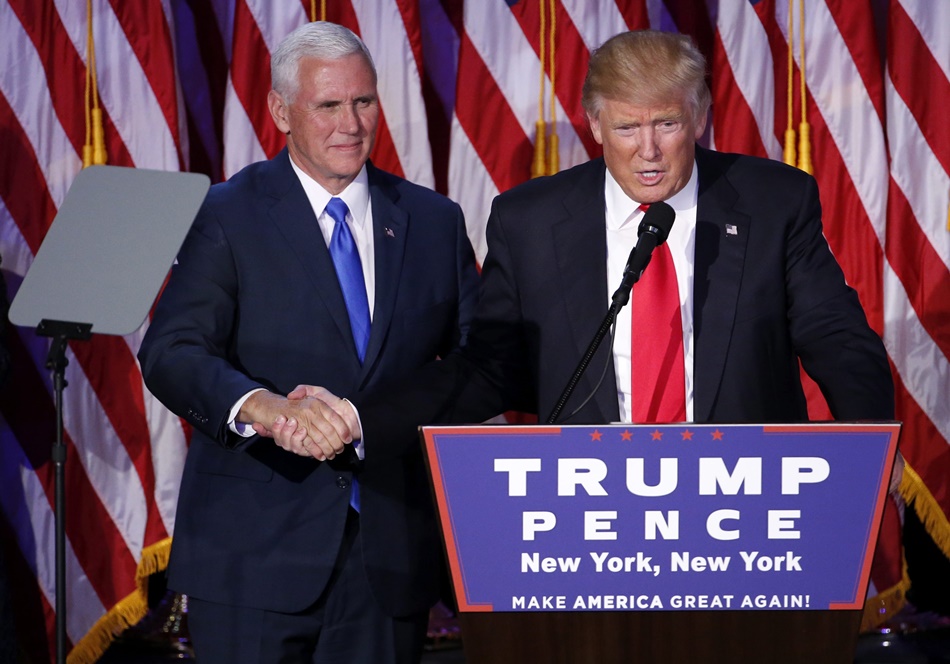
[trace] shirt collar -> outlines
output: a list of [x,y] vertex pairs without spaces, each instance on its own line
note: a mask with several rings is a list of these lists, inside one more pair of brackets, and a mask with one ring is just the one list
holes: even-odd
[[[605,182],[605,195],[607,211],[607,228],[613,230],[621,228],[632,219],[639,209],[640,203],[628,197],[607,168]],[[690,178],[684,187],[666,201],[677,213],[696,207],[698,194],[698,168],[694,160],[693,166]]]
[[[369,193],[367,168],[365,163],[355,178],[337,197],[342,199],[348,207],[352,221],[357,226],[362,227],[369,204]],[[329,192],[301,169],[290,159],[292,167],[303,187],[309,201],[317,216],[323,213],[332,196]]]

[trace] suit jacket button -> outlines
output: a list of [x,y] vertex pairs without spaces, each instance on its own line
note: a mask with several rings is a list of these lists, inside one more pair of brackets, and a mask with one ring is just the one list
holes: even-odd
[[347,478],[339,475],[336,479],[336,485],[341,489],[348,489],[350,486],[350,482]]

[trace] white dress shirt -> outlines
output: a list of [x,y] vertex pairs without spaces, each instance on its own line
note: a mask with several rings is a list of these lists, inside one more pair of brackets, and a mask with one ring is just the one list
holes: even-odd
[[[357,246],[366,287],[371,322],[373,317],[375,296],[375,270],[372,208],[370,201],[367,170],[365,164],[357,176],[337,197],[345,202],[349,210],[346,219]],[[333,196],[325,189],[297,166],[291,157],[291,165],[301,183],[315,215],[326,244],[329,247],[336,221],[326,212],[326,207]],[[231,409],[229,417],[229,426],[232,431],[247,438],[255,434],[251,425],[235,421],[237,416],[246,400],[255,392],[263,388],[251,391],[241,397]]]
[[[375,289],[375,271],[372,210],[370,203],[367,170],[365,164],[354,180],[339,194],[335,196],[345,202],[349,210],[346,220],[350,228],[357,246],[367,292],[371,321],[374,311]],[[325,210],[327,204],[333,196],[300,169],[291,158],[291,164],[302,185],[316,217],[327,246],[329,247],[335,222]]]
[[[675,211],[676,217],[667,242],[672,256],[678,285],[684,342],[686,421],[693,421],[693,362],[694,350],[693,327],[693,289],[695,254],[695,237],[698,190],[698,171],[695,163],[690,179],[682,190],[666,201]],[[632,249],[636,244],[638,226],[645,213],[639,210],[640,203],[628,198],[608,170],[606,174],[605,191],[607,237],[607,270],[608,278],[607,305],[622,279],[623,271]],[[618,313],[613,351],[620,416],[623,422],[631,422],[631,340],[633,336],[630,303]],[[636,297],[636,284],[631,292],[631,300]]]

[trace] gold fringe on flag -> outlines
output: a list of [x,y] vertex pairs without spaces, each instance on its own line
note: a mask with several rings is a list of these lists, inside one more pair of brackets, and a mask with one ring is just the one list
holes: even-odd
[[[557,133],[556,114],[556,108],[557,100],[556,96],[555,57],[556,13],[555,0],[550,0],[550,16],[549,48],[551,88],[550,95],[550,134],[548,144],[547,166],[546,175],[553,175],[559,171],[559,142]],[[543,68],[543,57],[542,59],[542,70]]]
[[145,548],[136,571],[136,589],[118,602],[103,617],[98,620],[84,637],[76,643],[67,656],[67,664],[93,664],[98,661],[115,639],[126,629],[138,623],[148,613],[148,588],[149,576],[166,569],[168,563],[172,539],[169,537]]
[[[310,7],[310,17],[311,23],[318,20],[316,5],[316,0],[311,0]],[[321,0],[320,7],[319,20],[326,21],[326,0]]]
[[[914,510],[928,534],[944,555],[950,558],[950,521],[924,482],[917,473],[905,460],[902,479],[899,492],[907,507]],[[861,629],[864,631],[878,627],[903,608],[910,585],[905,558],[902,568],[902,579],[897,585],[882,592],[866,602]]]
[[536,178],[546,175],[545,153],[546,151],[546,124],[544,120],[538,120],[536,123],[536,136],[531,171],[531,178]]
[[87,59],[85,97],[85,110],[86,132],[85,143],[83,147],[83,167],[106,164],[107,160],[104,137],[102,112],[98,103],[98,87],[95,57],[95,48],[93,34],[93,23],[92,0],[87,0]]
[[[556,125],[555,57],[556,13],[555,0],[539,0],[540,17],[539,36],[539,57],[540,65],[538,108],[538,119],[536,123],[534,152],[531,169],[531,179],[559,172],[559,142]],[[550,122],[546,121],[545,112],[546,71],[548,67],[551,81],[550,102]],[[546,16],[550,13],[550,23]]]
[[552,128],[549,139],[548,152],[547,175],[553,175],[560,171],[559,164],[559,140],[553,120],[551,124]]
[[539,42],[539,58],[541,63],[539,81],[538,116],[536,123],[536,133],[534,153],[531,170],[531,178],[541,177],[546,174],[545,156],[546,152],[546,125],[544,113],[545,78],[545,63],[546,41],[545,37],[546,27],[546,0],[539,0],[540,15]]
[[906,559],[902,563],[902,580],[892,587],[867,600],[864,607],[859,631],[864,632],[876,629],[896,614],[905,606],[907,593],[910,587],[910,581],[907,570]]
[[799,0],[800,16],[799,36],[800,40],[800,84],[801,122],[799,126],[799,156],[798,167],[809,174],[813,174],[813,168],[811,155],[810,126],[807,120],[806,99],[806,70],[805,37],[805,19],[804,0]]
[[905,461],[904,469],[900,492],[907,504],[914,509],[925,529],[931,537],[933,541],[948,558],[950,558],[950,522],[938,503],[922,479]]
[[793,7],[794,3],[790,0],[788,14],[788,23],[787,27],[789,44],[787,63],[787,127],[785,131],[783,160],[785,164],[796,166],[797,161],[796,146],[796,133],[793,127],[793,120],[794,110],[793,106],[794,76],[794,61],[792,45],[793,25]]

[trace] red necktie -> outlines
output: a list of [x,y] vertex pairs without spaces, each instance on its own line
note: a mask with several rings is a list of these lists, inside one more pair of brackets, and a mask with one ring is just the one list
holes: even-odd
[[634,287],[632,298],[631,411],[633,423],[660,423],[681,422],[686,420],[684,353],[680,304],[674,265],[668,245],[664,243],[654,251],[651,261]]

